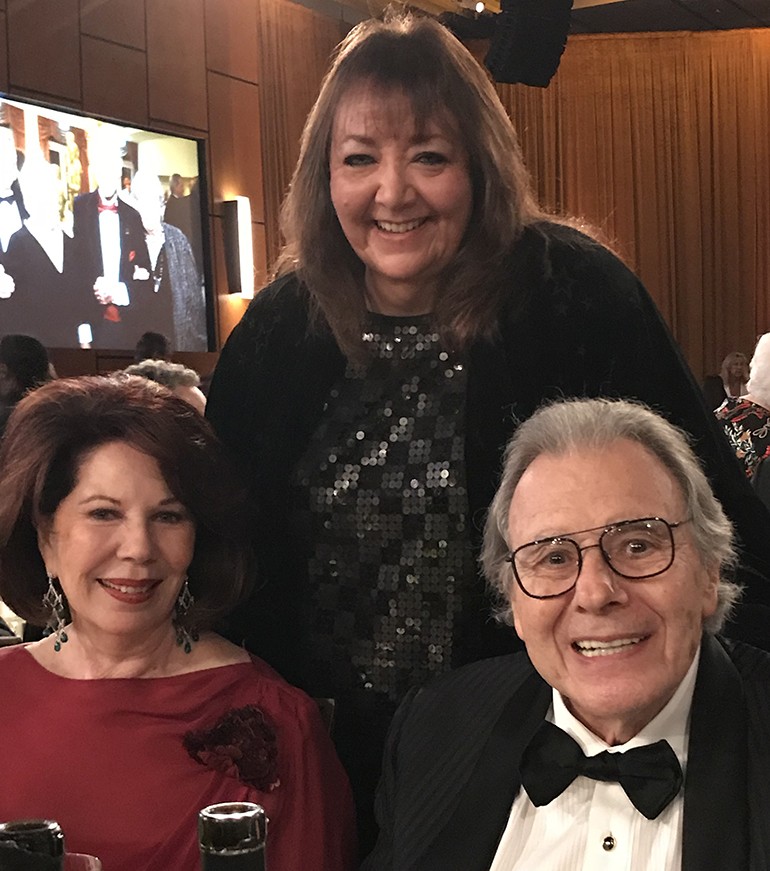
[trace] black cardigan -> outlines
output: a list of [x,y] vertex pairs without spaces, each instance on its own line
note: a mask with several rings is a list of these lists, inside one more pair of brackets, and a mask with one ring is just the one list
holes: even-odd
[[[502,450],[516,426],[548,398],[578,396],[618,396],[639,398],[691,433],[716,492],[739,531],[743,548],[740,578],[747,586],[746,601],[763,605],[745,612],[754,625],[734,633],[760,646],[770,645],[765,608],[770,602],[770,516],[750,488],[658,310],[638,279],[608,250],[572,228],[545,223],[526,230],[511,257],[511,293],[500,314],[496,338],[476,342],[467,353],[468,378],[465,429],[466,476],[473,538],[478,549],[484,517],[498,482]],[[257,295],[224,346],[212,383],[206,412],[223,441],[233,450],[259,508],[253,524],[261,571],[259,589],[232,617],[230,633],[302,687],[305,661],[314,654],[308,647],[303,604],[309,595],[304,559],[287,535],[286,514],[291,472],[304,453],[323,412],[330,388],[344,372],[345,361],[329,331],[308,331],[308,293],[293,274],[281,277]],[[482,581],[465,638],[455,640],[460,661],[467,662],[519,648],[513,630],[492,623]]]

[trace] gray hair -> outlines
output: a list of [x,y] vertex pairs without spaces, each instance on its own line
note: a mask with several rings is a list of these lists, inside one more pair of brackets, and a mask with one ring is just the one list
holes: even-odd
[[136,364],[130,365],[124,370],[125,374],[139,376],[163,385],[172,390],[179,387],[196,387],[200,385],[200,378],[197,372],[181,364],[173,363],[165,360],[149,359]]
[[704,629],[710,632],[719,632],[741,594],[742,588],[729,579],[737,562],[732,525],[715,496],[685,433],[642,404],[623,400],[597,399],[574,399],[553,403],[540,409],[517,429],[505,452],[502,480],[490,507],[486,522],[481,560],[486,577],[498,601],[497,618],[510,623],[510,597],[513,574],[506,559],[511,549],[508,539],[508,522],[513,493],[526,470],[540,454],[562,455],[579,448],[604,449],[620,439],[638,443],[658,459],[677,482],[690,514],[695,547],[704,567],[719,569],[718,604],[715,613],[704,621]]
[[760,404],[770,410],[770,333],[765,333],[758,339],[750,365],[750,375],[747,387],[748,393]]

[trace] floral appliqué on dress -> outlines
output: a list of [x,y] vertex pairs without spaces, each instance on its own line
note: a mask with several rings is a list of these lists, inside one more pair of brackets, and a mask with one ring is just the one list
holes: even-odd
[[277,769],[277,736],[271,724],[267,721],[263,712],[255,704],[228,711],[210,730],[191,731],[186,733],[183,740],[184,747],[195,761],[236,779],[263,792],[271,792],[280,785]]

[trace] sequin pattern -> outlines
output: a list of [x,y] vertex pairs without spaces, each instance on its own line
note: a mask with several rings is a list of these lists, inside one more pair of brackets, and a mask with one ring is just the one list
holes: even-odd
[[478,583],[467,527],[467,500],[463,467],[464,448],[463,425],[466,379],[464,365],[443,351],[427,320],[377,316],[363,337],[374,357],[366,371],[351,365],[331,392],[325,414],[295,475],[296,517],[310,540],[309,568],[311,591],[310,620],[314,674],[310,686],[332,695],[348,689],[365,689],[397,701],[409,687],[451,667],[453,635],[469,583]]

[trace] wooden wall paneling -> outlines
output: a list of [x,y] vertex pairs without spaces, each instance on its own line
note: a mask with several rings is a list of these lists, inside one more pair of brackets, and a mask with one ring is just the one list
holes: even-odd
[[206,0],[205,8],[207,69],[254,83],[259,83],[258,9],[256,0]]
[[220,217],[215,217],[212,222],[213,228],[214,268],[216,277],[215,284],[217,295],[217,316],[218,338],[219,348],[223,345],[232,330],[237,324],[248,306],[249,300],[243,298],[236,294],[228,294],[224,251],[223,230],[223,225]]
[[144,3],[139,0],[80,0],[81,33],[140,49],[145,49],[145,12]]
[[215,73],[209,73],[209,107],[210,149],[212,168],[212,185],[214,212],[220,214],[219,203],[236,195],[248,196],[251,200],[252,220],[259,223],[264,223],[264,204],[260,123],[260,103],[258,86]]
[[4,91],[8,91],[8,53],[7,30],[7,13],[4,11],[0,13],[0,90]]
[[144,126],[148,125],[147,68],[145,52],[87,36],[82,36],[82,49],[83,107],[85,111]]
[[203,0],[147,0],[147,45],[150,117],[198,129],[207,129],[206,94],[205,42]]
[[11,88],[18,87],[76,101],[81,100],[80,72],[81,68],[78,0],[8,0],[9,75]]
[[97,374],[97,352],[93,349],[58,349],[48,348],[49,358],[60,378],[77,376],[85,374],[92,375]]
[[263,223],[253,222],[253,235],[254,256],[255,278],[255,292],[258,292],[267,283],[267,262],[266,229]]
[[45,104],[53,105],[58,108],[70,108],[78,112],[82,111],[82,100],[71,98],[60,95],[53,95],[49,92],[43,92],[27,88],[9,85],[8,93],[14,98],[18,98],[21,100],[28,99]]
[[176,362],[193,369],[201,376],[207,375],[214,371],[219,355],[218,352],[176,352],[172,354],[172,361]]

